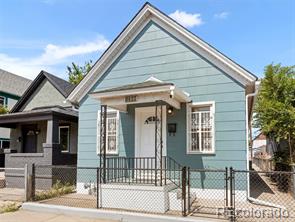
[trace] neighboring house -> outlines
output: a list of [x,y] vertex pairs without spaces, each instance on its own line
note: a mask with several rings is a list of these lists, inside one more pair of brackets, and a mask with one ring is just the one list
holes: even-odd
[[[30,80],[20,76],[11,73],[4,70],[0,69],[0,106],[2,106],[7,107],[9,111],[10,110],[20,98],[31,82]],[[10,129],[0,128],[0,167],[4,167],[4,157],[3,150],[10,147]]]
[[[123,169],[137,167],[144,171],[149,169],[170,170],[168,163],[173,159],[179,164],[197,169],[222,169],[229,167],[246,170],[248,165],[246,126],[247,121],[246,108],[251,113],[252,103],[247,108],[246,95],[255,92],[255,83],[257,77],[184,28],[162,12],[147,3],[143,7],[130,22],[96,63],[91,70],[69,96],[68,100],[79,107],[78,163],[78,167],[102,167],[102,177],[104,182],[106,170],[109,166]],[[128,204],[131,209],[136,207],[136,201],[131,203],[132,191],[118,192],[118,186],[115,200],[125,197],[126,202],[105,202],[111,206],[115,207],[119,204]],[[207,187],[224,190],[224,183],[217,187],[217,181],[211,181],[204,176],[195,188],[201,188],[205,183]],[[78,175],[77,181],[78,191],[86,188],[85,184],[91,182]],[[154,175],[145,175],[140,179],[155,178],[155,185],[161,184],[156,170]],[[246,190],[246,182],[236,189]]]
[[[0,126],[10,128],[11,130],[11,140],[10,149],[6,151],[5,158],[5,167],[24,167],[27,163],[29,166],[33,164],[42,165],[76,165],[78,121],[78,112],[72,108],[71,104],[65,101],[67,97],[75,86],[66,81],[44,71],[41,71],[12,109],[11,113],[0,116]],[[19,180],[23,179],[15,175],[6,173],[6,181],[9,186],[15,186],[24,185]]]
[[266,151],[267,139],[265,135],[262,133],[260,133],[253,139],[252,144],[252,148],[254,155],[256,152],[265,153]]

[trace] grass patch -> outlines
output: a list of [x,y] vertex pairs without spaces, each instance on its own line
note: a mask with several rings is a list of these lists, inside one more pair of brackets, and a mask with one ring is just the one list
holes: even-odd
[[5,213],[14,212],[18,210],[19,210],[19,209],[21,205],[18,203],[12,202],[8,202],[10,203],[6,203],[0,206],[0,214]]
[[45,191],[37,192],[34,198],[35,201],[39,201],[52,198],[61,196],[67,194],[72,193],[75,191],[75,187],[69,183],[63,184],[59,181],[57,181],[52,187],[50,190]]

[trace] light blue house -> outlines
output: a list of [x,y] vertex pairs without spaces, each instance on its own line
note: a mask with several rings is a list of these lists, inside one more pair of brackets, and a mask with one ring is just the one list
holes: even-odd
[[78,166],[88,167],[107,166],[121,166],[106,160],[111,158],[126,157],[123,166],[132,166],[164,169],[168,168],[167,163],[173,160],[181,165],[199,169],[207,168],[216,169],[223,169],[227,167],[233,167],[239,169],[247,169],[248,162],[247,147],[247,119],[250,115],[253,101],[246,102],[247,95],[255,91],[255,82],[257,78],[251,73],[193,34],[151,5],[147,2],[120,34],[96,63],[88,74],[69,96],[68,100],[79,106]]

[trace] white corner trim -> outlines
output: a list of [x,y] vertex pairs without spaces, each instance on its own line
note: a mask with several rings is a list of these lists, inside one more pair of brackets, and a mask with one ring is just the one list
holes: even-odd
[[245,85],[250,84],[256,80],[256,77],[222,54],[201,39],[194,35],[158,10],[148,4],[137,14],[137,15],[126,28],[118,37],[118,38],[103,55],[97,62],[88,74],[72,92],[67,99],[73,102],[80,102],[102,75],[127,47],[134,39],[149,21],[154,21],[190,46],[190,47],[198,52],[207,59],[238,81]]
[[[215,142],[215,101],[205,101],[203,102],[199,102],[187,103],[186,110],[186,127],[187,133],[186,138],[187,136],[186,147],[186,154],[197,154],[201,155],[208,154],[215,154],[216,151]],[[191,151],[190,148],[190,132],[189,134],[190,128],[190,121],[191,107],[201,107],[203,106],[210,106],[210,116],[211,114],[213,115],[212,130],[212,150],[210,151]]]

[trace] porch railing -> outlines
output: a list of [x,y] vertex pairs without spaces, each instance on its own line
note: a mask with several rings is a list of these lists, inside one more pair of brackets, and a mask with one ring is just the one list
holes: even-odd
[[148,184],[152,184],[161,186],[166,184],[170,182],[180,187],[181,183],[181,174],[182,166],[178,163],[173,158],[165,156],[162,160],[162,166],[156,166],[156,159],[153,157],[111,157],[106,159],[106,166],[105,173],[106,171],[105,179],[105,183],[109,183]]

